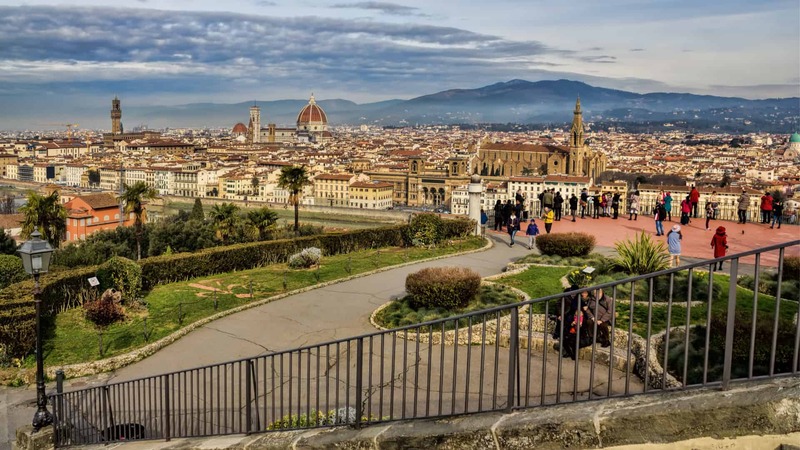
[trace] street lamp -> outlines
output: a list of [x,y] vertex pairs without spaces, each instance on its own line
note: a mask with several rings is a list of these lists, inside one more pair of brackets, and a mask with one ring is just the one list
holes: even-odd
[[51,414],[47,409],[47,400],[45,392],[41,335],[41,303],[39,283],[40,274],[48,272],[51,257],[54,250],[47,240],[42,240],[37,227],[30,236],[29,240],[24,242],[17,251],[20,255],[25,271],[29,274],[33,275],[35,283],[33,292],[36,316],[36,361],[37,367],[36,374],[37,410],[33,418],[32,424],[35,431],[45,426],[52,424],[53,418]]

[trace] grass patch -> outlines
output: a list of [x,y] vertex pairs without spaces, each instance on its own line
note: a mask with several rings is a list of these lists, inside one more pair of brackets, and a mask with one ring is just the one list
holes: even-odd
[[[498,306],[520,302],[522,299],[512,291],[502,286],[482,285],[478,295],[464,308],[449,309],[438,307],[428,308],[422,307],[415,309],[412,305],[408,296],[394,301],[376,315],[375,319],[377,323],[386,328],[395,328],[459,315],[491,308]],[[469,325],[469,319],[463,318],[458,321],[461,328]],[[455,321],[445,323],[445,330],[455,329]],[[423,327],[420,331],[427,331],[427,327]]]
[[[125,353],[160,339],[189,324],[217,313],[243,305],[254,299],[261,299],[297,289],[389,266],[480,248],[485,245],[485,239],[478,237],[470,237],[433,248],[384,248],[323,257],[321,266],[310,269],[290,270],[285,263],[249,270],[215,275],[156,287],[143,299],[147,307],[139,311],[129,311],[126,321],[109,326],[102,334],[102,354],[101,349],[101,334],[97,328],[84,318],[82,308],[76,308],[57,315],[43,343],[45,365],[63,365],[92,361]],[[24,366],[32,368],[35,364],[34,354],[24,360]],[[217,309],[213,304],[216,297]]]

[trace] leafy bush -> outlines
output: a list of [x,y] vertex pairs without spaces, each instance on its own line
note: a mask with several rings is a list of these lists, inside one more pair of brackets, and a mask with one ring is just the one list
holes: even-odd
[[403,232],[403,238],[406,246],[428,246],[433,245],[441,241],[444,236],[444,226],[443,221],[438,215],[427,213],[413,216],[410,222]]
[[289,258],[288,265],[291,268],[295,269],[308,268],[319,264],[321,260],[321,252],[319,248],[311,247],[302,250],[301,252],[294,254]]
[[567,274],[566,278],[570,286],[586,287],[590,285],[594,277],[593,274],[588,274],[583,271],[588,267],[584,266],[584,267],[580,269],[576,269],[572,271]]
[[652,240],[648,234],[641,232],[632,240],[619,241],[615,246],[619,257],[615,258],[615,266],[629,274],[634,275],[647,274],[668,268],[668,258],[667,249],[664,243]]
[[794,256],[785,256],[783,262],[783,276],[782,274],[784,280],[800,280],[800,257]]
[[121,297],[120,292],[115,292],[111,289],[107,289],[99,299],[85,302],[83,306],[86,318],[99,327],[105,327],[116,322],[123,320],[125,317],[125,313],[120,303]]
[[15,255],[0,254],[0,289],[4,288],[10,285],[24,280],[30,276],[25,271],[21,258]]
[[433,268],[426,268],[408,275],[406,281],[406,290],[412,297],[412,304],[416,307],[441,307],[446,309],[463,308],[473,299],[480,289],[481,278],[479,274],[467,268],[459,267],[435,267]]
[[536,240],[536,245],[542,254],[549,255],[557,255],[562,257],[585,256],[591,253],[594,248],[596,242],[595,237],[586,233],[576,232],[571,232],[567,233],[555,233],[539,235]]
[[97,269],[97,276],[100,282],[100,290],[104,290],[112,288],[121,293],[124,302],[138,298],[141,291],[141,280],[142,269],[135,261],[122,257],[113,257]]

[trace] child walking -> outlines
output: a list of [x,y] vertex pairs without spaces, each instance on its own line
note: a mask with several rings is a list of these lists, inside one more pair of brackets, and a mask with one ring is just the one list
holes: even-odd
[[672,268],[680,265],[681,243],[682,237],[681,230],[680,226],[676,224],[672,227],[671,231],[667,234],[667,238],[668,250],[670,257],[669,267]]
[[[717,229],[715,234],[712,238],[711,242],[711,246],[714,250],[714,258],[720,258],[725,256],[728,248],[727,241],[727,236],[725,227],[719,226]],[[714,264],[714,270],[722,270],[722,266],[723,262],[719,261],[720,262]]]
[[531,250],[535,245],[536,237],[540,232],[538,227],[536,223],[535,224],[535,219],[531,218],[526,230],[526,234],[528,237],[528,249]]

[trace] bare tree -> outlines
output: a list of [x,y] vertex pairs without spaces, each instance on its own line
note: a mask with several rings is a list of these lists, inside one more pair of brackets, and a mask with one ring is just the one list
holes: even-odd
[[0,214],[13,214],[17,211],[14,203],[14,197],[10,193],[6,193],[4,197],[0,201]]

